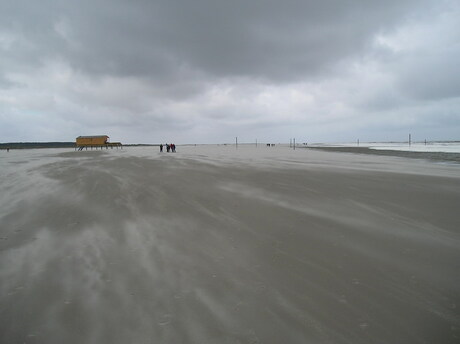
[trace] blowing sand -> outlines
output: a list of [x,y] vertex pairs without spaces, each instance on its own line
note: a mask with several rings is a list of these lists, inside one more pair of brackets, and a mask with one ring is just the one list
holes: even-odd
[[159,153],[156,148],[129,148],[121,150],[77,152],[65,150],[0,151],[0,343],[389,343],[460,343],[460,165],[382,156],[349,154],[273,147],[198,146],[179,148],[176,154]]

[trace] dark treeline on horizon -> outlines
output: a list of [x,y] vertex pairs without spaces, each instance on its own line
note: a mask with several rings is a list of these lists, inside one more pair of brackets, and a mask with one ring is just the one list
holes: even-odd
[[75,142],[13,142],[9,143],[0,143],[0,149],[20,149],[41,148],[64,148],[75,147]]

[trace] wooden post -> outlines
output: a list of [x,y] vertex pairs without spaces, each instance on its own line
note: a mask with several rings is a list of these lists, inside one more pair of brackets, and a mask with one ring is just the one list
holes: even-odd
[[235,140],[236,144],[236,148],[238,148],[238,137],[236,137],[236,142]]
[[409,146],[411,146],[411,134],[409,134]]
[[295,137],[293,140],[293,147],[294,151],[296,149],[295,145],[296,147],[295,141]]

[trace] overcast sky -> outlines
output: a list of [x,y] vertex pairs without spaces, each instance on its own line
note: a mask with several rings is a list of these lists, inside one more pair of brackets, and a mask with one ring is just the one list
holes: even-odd
[[0,142],[25,141],[72,141],[79,135],[108,134],[112,140],[127,143],[213,143],[234,142],[236,135],[241,142],[287,142],[294,137],[300,142],[404,141],[410,132],[414,140],[460,140],[460,1],[456,0],[192,0],[39,0],[0,0]]

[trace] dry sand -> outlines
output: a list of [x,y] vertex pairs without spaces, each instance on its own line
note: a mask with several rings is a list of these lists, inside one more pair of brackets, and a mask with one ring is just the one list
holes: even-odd
[[393,157],[336,153],[304,149],[293,151],[286,147],[200,146],[179,148],[176,154],[159,153],[156,148],[131,148],[120,150],[77,152],[65,150],[0,151],[0,343],[6,343],[401,343],[460,343],[460,166]]

